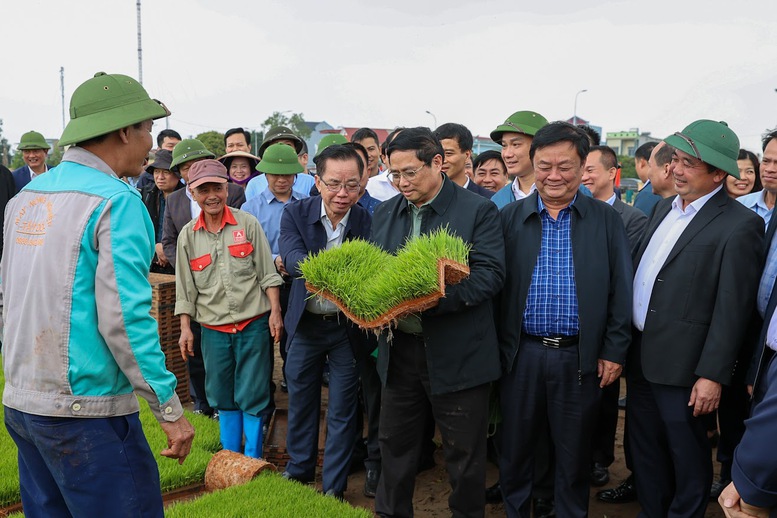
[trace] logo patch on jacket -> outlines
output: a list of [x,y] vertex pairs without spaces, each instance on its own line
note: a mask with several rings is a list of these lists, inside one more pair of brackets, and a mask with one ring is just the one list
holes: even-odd
[[233,234],[233,240],[235,244],[239,244],[247,242],[246,241],[246,236],[245,229],[239,229],[241,230],[236,230],[232,232]]

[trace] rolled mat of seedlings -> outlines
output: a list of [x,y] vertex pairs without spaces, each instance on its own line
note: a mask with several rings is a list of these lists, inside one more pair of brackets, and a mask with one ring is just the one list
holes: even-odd
[[205,476],[206,490],[211,491],[247,483],[266,470],[276,471],[276,467],[272,464],[261,459],[257,459],[245,456],[239,453],[227,450],[222,450],[214,454],[206,469]]
[[299,266],[309,292],[331,301],[351,320],[363,329],[376,330],[387,328],[406,316],[419,313],[436,306],[445,294],[445,285],[455,285],[469,275],[468,259],[470,246],[457,236],[452,235],[447,227],[409,240],[393,255],[381,250],[377,245],[361,240],[346,241],[341,247],[319,252],[308,257]]

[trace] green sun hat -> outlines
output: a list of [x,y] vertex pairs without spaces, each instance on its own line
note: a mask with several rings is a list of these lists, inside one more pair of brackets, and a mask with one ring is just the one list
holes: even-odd
[[202,142],[196,139],[185,139],[178,143],[174,148],[172,154],[172,162],[170,165],[170,170],[177,173],[180,165],[189,161],[200,158],[210,158],[215,159],[216,155],[207,149]]
[[292,175],[304,172],[304,167],[300,164],[294,149],[285,144],[271,144],[265,151],[256,169],[261,173],[279,175]]
[[269,130],[259,148],[257,154],[261,157],[264,151],[272,144],[280,140],[290,140],[294,142],[294,148],[296,153],[299,154],[303,148],[303,140],[299,137],[290,129],[284,126],[277,126]]
[[81,84],[73,93],[70,103],[70,120],[63,133],[59,143],[60,147],[82,142],[149,119],[154,120],[170,115],[170,111],[159,101],[151,99],[145,89],[137,81],[126,75],[98,72],[94,77]]
[[508,132],[525,134],[532,137],[536,134],[538,130],[548,124],[547,119],[538,113],[531,111],[518,111],[509,116],[506,120],[490,133],[490,138],[495,142],[501,144],[501,139],[503,134]]
[[320,155],[323,150],[330,146],[335,145],[340,145],[348,143],[348,139],[341,134],[337,133],[333,134],[327,134],[319,141],[318,148],[316,153],[316,157]]
[[680,132],[676,132],[664,139],[667,144],[701,160],[721,170],[738,179],[740,178],[737,162],[740,144],[738,137],[728,126],[726,122],[702,119],[694,122],[689,125]]
[[17,148],[19,150],[26,150],[43,149],[48,150],[51,148],[41,133],[34,131],[30,131],[22,135],[20,142]]

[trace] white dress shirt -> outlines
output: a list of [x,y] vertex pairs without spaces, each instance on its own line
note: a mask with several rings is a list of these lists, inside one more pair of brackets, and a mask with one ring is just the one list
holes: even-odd
[[400,193],[397,188],[388,176],[389,170],[387,170],[369,178],[366,188],[372,198],[384,201],[393,197]]
[[652,292],[658,274],[682,233],[707,201],[721,189],[722,185],[710,193],[695,200],[684,209],[682,207],[683,202],[678,194],[672,202],[672,208],[657,228],[646,248],[636,272],[633,284],[633,324],[638,330],[643,331]]
[[[326,231],[327,237],[327,241],[325,249],[328,250],[338,247],[342,245],[345,233],[345,229],[349,219],[350,213],[350,208],[334,229],[331,221],[327,216],[324,204],[322,199],[320,220]],[[306,310],[312,313],[325,315],[337,313],[338,309],[336,305],[332,302],[319,296],[309,298],[306,304]]]
[[528,193],[524,193],[520,188],[519,179],[516,177],[512,183],[511,188],[516,201],[523,199],[527,197],[533,193],[536,189],[536,185],[533,183]]

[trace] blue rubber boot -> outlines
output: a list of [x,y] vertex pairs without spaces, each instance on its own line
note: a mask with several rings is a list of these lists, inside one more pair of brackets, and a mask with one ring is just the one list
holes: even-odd
[[245,445],[245,450],[244,454],[249,457],[256,458],[262,458],[263,452],[262,421],[261,417],[251,415],[247,413],[243,413],[243,429],[245,433],[246,440]]
[[243,434],[243,427],[242,412],[238,410],[219,410],[219,414],[220,438],[223,449],[233,451],[240,453],[241,449]]

